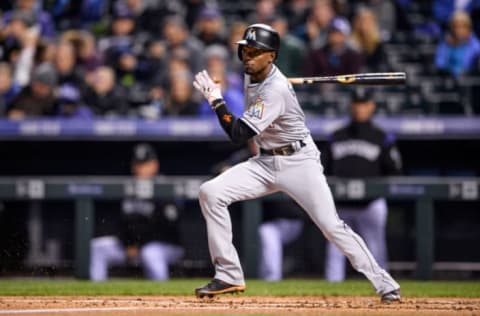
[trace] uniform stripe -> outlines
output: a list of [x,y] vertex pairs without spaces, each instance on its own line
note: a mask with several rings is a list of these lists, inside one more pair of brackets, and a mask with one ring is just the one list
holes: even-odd
[[254,131],[257,135],[261,133],[261,131],[254,125],[244,117],[241,117],[240,120],[241,120],[248,126],[252,129],[254,130]]
[[[368,254],[368,250],[366,250],[362,243],[359,240],[356,235],[351,229],[346,223],[344,223],[344,227],[345,231],[351,235],[354,240],[358,245],[360,249],[364,252],[368,259],[370,263],[372,270],[372,271],[376,271],[378,269],[374,269],[375,266],[370,257]],[[382,278],[382,281],[387,284],[390,284],[395,290],[395,286],[391,283],[390,283],[388,279],[385,279],[385,277],[383,273],[380,273]],[[347,227],[350,228],[350,229],[347,229]],[[382,294],[386,294],[384,293],[379,293]],[[381,266],[380,269],[382,269]],[[391,290],[387,291],[388,292]]]

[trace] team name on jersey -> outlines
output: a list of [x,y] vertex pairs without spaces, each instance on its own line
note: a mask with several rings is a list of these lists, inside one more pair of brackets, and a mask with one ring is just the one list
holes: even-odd
[[124,200],[122,204],[123,208],[123,212],[128,215],[137,213],[142,215],[146,217],[151,217],[155,209],[155,203],[149,200],[135,199],[126,199],[128,200]]
[[334,160],[345,158],[347,156],[359,156],[367,160],[372,161],[376,160],[380,153],[380,146],[363,140],[348,140],[346,141],[341,141],[333,143],[332,148],[332,155]]
[[247,115],[251,116],[249,117],[254,117],[260,119],[262,119],[263,114],[264,110],[264,104],[263,100],[259,97],[257,97],[254,103],[250,105],[247,111]]

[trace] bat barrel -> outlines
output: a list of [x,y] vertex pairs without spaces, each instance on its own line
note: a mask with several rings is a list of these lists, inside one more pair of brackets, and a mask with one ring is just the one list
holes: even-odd
[[392,85],[405,84],[406,80],[406,73],[380,73],[378,74],[374,74],[365,76],[361,75],[355,76],[354,77],[353,81],[349,82],[350,78],[346,79],[346,83],[341,81],[345,79],[341,77],[338,79],[340,83],[350,84],[369,85]]
[[402,72],[388,72],[386,73],[374,73],[354,74],[331,76],[310,77],[290,78],[289,77],[289,81],[293,84],[302,84],[325,83],[330,83],[364,85],[396,85],[405,84],[406,80],[406,73]]

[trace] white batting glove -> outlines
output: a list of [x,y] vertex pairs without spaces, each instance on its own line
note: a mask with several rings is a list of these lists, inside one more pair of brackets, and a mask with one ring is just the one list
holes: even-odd
[[222,98],[221,89],[221,83],[215,83],[209,75],[205,69],[195,75],[195,79],[193,85],[196,89],[200,91],[211,105],[214,100]]

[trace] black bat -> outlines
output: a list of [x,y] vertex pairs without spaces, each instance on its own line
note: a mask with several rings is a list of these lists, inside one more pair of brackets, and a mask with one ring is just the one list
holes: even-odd
[[398,85],[405,84],[406,80],[406,72],[384,72],[382,73],[366,73],[352,74],[329,76],[305,77],[292,78],[288,78],[289,82],[293,84],[302,84],[325,83],[349,84],[362,85]]

